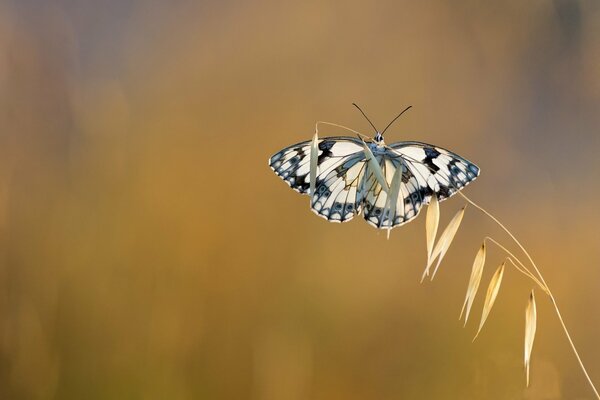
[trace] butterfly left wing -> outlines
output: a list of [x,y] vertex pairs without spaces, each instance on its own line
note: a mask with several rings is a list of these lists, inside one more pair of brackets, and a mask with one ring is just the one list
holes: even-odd
[[[358,189],[360,183],[364,175],[366,162],[361,140],[349,137],[320,138],[318,145],[317,175],[316,180],[315,193],[311,200],[311,207],[314,212],[326,219],[335,222],[344,222],[350,220],[361,211],[362,198]],[[269,161],[270,167],[293,189],[303,194],[309,194],[310,180],[310,151],[311,141],[305,141],[284,149],[272,156]]]

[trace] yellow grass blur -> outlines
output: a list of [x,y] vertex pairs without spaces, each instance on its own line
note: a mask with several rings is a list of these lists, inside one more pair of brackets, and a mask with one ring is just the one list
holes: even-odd
[[[532,357],[530,387],[526,389],[523,365],[524,311],[532,284],[508,266],[495,306],[476,342],[470,344],[479,323],[484,294],[479,292],[466,328],[458,320],[473,260],[485,234],[509,244],[495,225],[471,207],[434,281],[418,284],[426,261],[424,215],[387,236],[358,219],[343,225],[327,223],[310,212],[307,198],[292,191],[266,166],[269,156],[284,147],[312,137],[317,119],[339,123],[371,135],[368,124],[350,104],[357,101],[380,127],[408,105],[414,105],[386,134],[386,141],[419,140],[450,148],[481,166],[481,177],[464,192],[498,216],[525,243],[545,274],[592,377],[600,385],[600,248],[598,244],[600,179],[600,4],[590,1],[508,1],[340,2],[79,0],[5,0],[0,3],[0,399],[255,399],[259,400],[342,399],[580,399],[593,398],[546,297],[538,290],[538,330]],[[503,254],[490,245],[482,287],[486,287]],[[455,198],[441,204],[441,229],[465,201]],[[345,132],[328,127],[319,134],[338,135]]]

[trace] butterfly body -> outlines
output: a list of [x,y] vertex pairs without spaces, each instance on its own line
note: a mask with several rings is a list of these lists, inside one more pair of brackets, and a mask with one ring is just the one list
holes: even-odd
[[[362,213],[366,221],[377,228],[387,229],[401,225],[415,218],[424,204],[428,204],[434,192],[441,201],[449,197],[479,176],[479,167],[458,155],[440,147],[424,143],[407,141],[386,145],[378,132],[374,140],[364,142],[360,139],[351,137],[327,137],[319,140],[315,192],[311,197],[311,208],[318,215],[332,222],[345,222]],[[288,147],[273,155],[269,161],[270,168],[295,190],[303,194],[309,194],[310,182],[310,155],[311,141],[306,141]],[[387,184],[383,188],[364,149],[366,144],[379,167]],[[400,177],[397,196],[389,192],[396,169]],[[397,201],[393,207],[389,204],[396,196]]]

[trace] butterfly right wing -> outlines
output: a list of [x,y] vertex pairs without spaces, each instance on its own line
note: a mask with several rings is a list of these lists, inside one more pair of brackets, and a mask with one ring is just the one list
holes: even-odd
[[415,218],[424,204],[428,204],[434,192],[440,201],[450,197],[474,180],[479,174],[479,167],[457,154],[443,148],[420,142],[411,141],[392,144],[386,150],[382,156],[377,157],[388,185],[391,185],[393,173],[398,168],[402,168],[400,190],[393,220],[389,215],[390,211],[387,194],[371,174],[365,179],[366,192],[364,216],[368,223],[378,228],[394,227],[407,222]]
[[[366,169],[366,160],[363,149],[362,143],[359,139],[348,137],[320,138],[318,145],[317,175],[314,195],[311,199],[311,207],[315,213],[330,221],[337,222],[344,222],[351,219],[360,212],[363,198],[359,188]],[[303,194],[309,194],[310,180],[310,151],[311,141],[305,141],[284,149],[272,156],[269,163],[274,172],[283,179],[295,190]]]
[[437,196],[440,201],[450,197],[456,193],[478,177],[480,171],[478,166],[457,154],[443,148],[425,143],[412,141],[410,142],[400,142],[390,145],[391,151],[402,156],[407,167],[419,181],[420,185],[429,187]]

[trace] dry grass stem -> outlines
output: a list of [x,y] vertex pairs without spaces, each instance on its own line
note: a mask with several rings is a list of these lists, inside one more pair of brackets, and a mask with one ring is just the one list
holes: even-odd
[[310,189],[309,193],[311,200],[311,204],[315,192],[316,182],[318,154],[318,132],[316,131],[313,137],[311,145],[310,154]]
[[318,133],[318,128],[320,124],[336,127],[353,133],[361,137],[366,138],[370,138],[366,135],[363,135],[363,134],[355,130],[345,126],[335,123],[324,121],[317,121],[315,125],[315,132]]
[[373,154],[367,145],[363,142],[365,156],[368,162],[369,167],[373,170],[373,172],[379,184],[386,193],[389,193],[389,187],[387,182],[384,177],[381,167],[376,160]]
[[426,228],[427,250],[427,265],[431,265],[431,259],[436,236],[439,224],[440,211],[439,210],[439,202],[435,193],[434,192],[431,199],[427,209],[426,220]]
[[524,254],[539,278],[539,285],[544,288],[552,303],[564,333],[568,340],[572,350],[578,362],[581,369],[594,393],[595,397],[600,400],[600,394],[596,388],[581,358],[562,316],[555,297],[546,283],[537,265],[527,250],[523,245],[506,226],[499,221],[496,217],[473,201],[463,193],[459,191],[458,194],[466,200],[470,204],[488,217],[493,221],[508,235]]
[[484,303],[480,324],[477,332],[473,340],[474,341],[480,333],[483,326],[493,306],[500,289],[505,267],[505,262],[503,262],[498,268],[492,277],[488,286]]
[[[509,229],[503,224],[493,215],[485,209],[473,201],[458,189],[457,194],[459,195],[478,210],[488,217],[502,229],[521,250],[533,268],[536,274],[531,273],[517,257],[512,256],[522,267],[517,269],[536,282],[546,293],[549,297],[552,303],[562,328],[581,369],[594,393],[595,397],[600,400],[600,394],[596,388],[580,356],[562,316],[555,297],[546,283],[540,270],[528,251]],[[535,307],[533,290],[531,296],[531,312],[535,319]],[[428,263],[422,279],[429,273],[430,264]],[[527,364],[527,381],[529,378],[529,364]],[[433,259],[435,259],[436,250],[434,249]],[[516,268],[516,265],[513,261],[513,264]],[[533,346],[533,342],[531,342],[531,347]]]
[[474,299],[478,290],[481,281],[486,255],[486,247],[485,240],[478,251],[474,260],[465,299],[459,318],[460,320],[465,312],[465,319],[464,324],[466,325]]
[[504,246],[497,241],[487,235],[484,239],[484,241],[489,241],[495,244],[501,249],[509,256],[507,259],[517,270],[529,278],[533,281],[545,292],[548,294],[550,293],[543,283],[539,281],[537,277],[526,267],[522,261],[518,259],[515,255]]
[[531,355],[535,337],[536,329],[537,318],[535,298],[533,289],[532,289],[526,309],[526,313],[525,318],[526,322],[525,331],[524,362],[526,371],[526,383],[529,387],[529,378]]
[[515,269],[529,278],[540,287],[540,289],[549,295],[550,293],[548,289],[527,269],[523,267],[523,265],[518,259],[516,263],[515,262],[511,257],[507,257],[507,259],[515,268]]
[[402,166],[396,168],[393,176],[391,184],[389,193],[386,201],[386,205],[384,209],[384,216],[387,209],[388,215],[388,222],[389,226],[387,232],[387,238],[389,239],[390,232],[393,226],[394,219],[396,211],[400,188],[402,172]]

